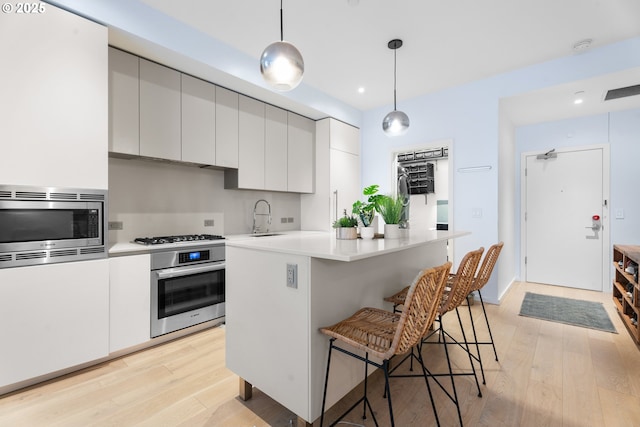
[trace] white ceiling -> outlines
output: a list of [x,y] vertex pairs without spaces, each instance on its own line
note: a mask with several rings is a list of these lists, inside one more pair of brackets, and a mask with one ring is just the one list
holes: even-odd
[[[592,39],[590,50],[640,35],[640,0],[283,0],[284,18],[284,39],[296,45],[305,59],[304,81],[291,92],[277,93],[261,79],[258,60],[265,46],[280,39],[280,1],[274,0],[46,0],[109,26],[109,42],[113,45],[248,95],[316,119],[333,116],[357,125],[362,121],[361,112],[393,104],[393,51],[386,47],[390,39],[399,38],[405,43],[397,52],[397,97],[399,110],[405,100],[549,60],[580,54],[572,48],[577,41]],[[515,125],[630,108],[640,108],[640,95],[621,100],[602,102],[602,94],[607,90],[640,83],[640,69],[630,69],[625,72],[554,87],[502,101]],[[566,99],[577,90],[585,91],[589,99],[578,108]]]
[[[389,40],[400,37],[405,45],[397,51],[397,92],[399,109],[403,100],[548,60],[575,54],[573,44],[584,39],[593,39],[592,49],[640,35],[640,0],[359,0],[284,0],[284,38],[297,46],[305,60],[304,83],[361,111],[393,103],[393,51],[386,46]],[[279,39],[279,0],[237,0],[229,1],[193,0],[140,0],[146,4],[225,43],[255,59],[255,69],[247,71],[258,73],[258,63],[262,50],[270,43]],[[634,84],[640,83],[640,74],[636,71]],[[358,93],[359,86],[366,88],[363,94]]]

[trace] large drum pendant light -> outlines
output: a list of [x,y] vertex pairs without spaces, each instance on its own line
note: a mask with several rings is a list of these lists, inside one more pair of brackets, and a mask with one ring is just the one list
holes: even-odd
[[261,74],[267,83],[279,91],[288,91],[293,89],[298,86],[302,79],[304,71],[304,62],[302,56],[296,47],[292,44],[283,40],[283,21],[282,0],[281,0],[280,17],[280,24],[281,40],[268,45],[261,55],[260,66]]
[[394,110],[386,115],[382,123],[383,130],[387,136],[397,136],[405,134],[408,130],[410,123],[408,116],[404,112],[397,110],[396,105],[396,50],[401,47],[403,43],[401,39],[395,39],[388,42],[388,47],[394,51]]

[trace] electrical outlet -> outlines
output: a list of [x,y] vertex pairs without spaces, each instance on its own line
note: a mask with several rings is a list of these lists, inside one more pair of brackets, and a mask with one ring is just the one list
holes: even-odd
[[292,217],[288,217],[287,220],[288,223],[292,223],[294,222],[294,218]]
[[281,219],[281,223],[287,223],[287,219],[286,217],[282,217]]
[[297,269],[297,264],[287,264],[287,287],[291,287],[292,288],[297,289],[298,285],[297,276],[298,276]]
[[214,220],[212,219],[205,219],[204,222],[204,226],[207,227],[213,227],[214,225]]
[[108,224],[108,230],[123,230],[123,222],[121,221],[109,221]]

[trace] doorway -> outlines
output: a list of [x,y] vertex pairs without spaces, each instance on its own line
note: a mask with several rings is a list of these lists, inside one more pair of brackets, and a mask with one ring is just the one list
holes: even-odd
[[522,270],[526,281],[584,289],[602,291],[608,280],[609,214],[608,210],[609,190],[609,145],[599,145],[586,147],[573,147],[541,153],[523,153],[522,163],[522,216],[521,220],[522,240]]
[[[404,158],[407,153],[413,153],[415,162],[420,164],[427,163],[432,167],[431,174],[425,168],[424,175],[433,177],[433,187],[427,191],[418,191],[411,194],[409,198],[409,228],[415,232],[431,232],[437,230],[454,230],[453,217],[453,140],[438,140],[427,143],[402,147],[403,148],[390,152],[391,176],[390,187],[396,195],[398,190],[398,167],[400,160],[411,165],[412,161]],[[454,239],[450,239],[447,245],[447,256],[450,261],[454,261]],[[424,189],[424,182],[419,178],[418,183],[412,182],[412,187],[417,186]],[[442,156],[436,153],[442,149]],[[423,175],[422,169],[419,176]]]

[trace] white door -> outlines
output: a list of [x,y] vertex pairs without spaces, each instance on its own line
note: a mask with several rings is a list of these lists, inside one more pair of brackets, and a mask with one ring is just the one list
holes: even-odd
[[526,155],[524,186],[525,274],[525,281],[601,291],[606,280],[605,249],[608,239],[607,205],[608,191],[608,170],[604,161],[609,159],[603,147],[559,151],[550,156]]

